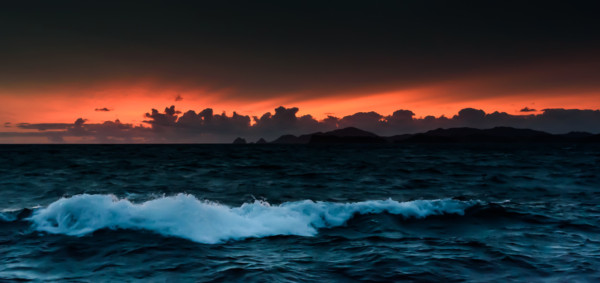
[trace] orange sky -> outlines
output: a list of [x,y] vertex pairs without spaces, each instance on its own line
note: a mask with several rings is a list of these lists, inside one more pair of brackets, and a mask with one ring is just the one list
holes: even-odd
[[[167,82],[163,79],[144,79],[116,81],[99,80],[88,84],[66,84],[0,86],[0,123],[72,123],[78,118],[88,119],[88,123],[98,123],[108,120],[120,119],[124,123],[143,124],[145,113],[156,107],[159,111],[173,104],[180,111],[194,110],[199,111],[212,107],[215,113],[226,111],[229,116],[235,111],[242,115],[259,116],[279,106],[300,108],[299,115],[311,114],[319,120],[329,115],[341,117],[359,112],[375,111],[383,115],[388,115],[399,109],[413,110],[417,118],[429,115],[451,117],[461,109],[468,107],[482,109],[488,113],[498,111],[515,115],[524,114],[518,111],[524,107],[539,109],[552,108],[600,109],[600,91],[593,81],[595,63],[580,59],[565,61],[560,68],[547,61],[534,61],[514,68],[483,72],[469,76],[424,83],[411,83],[400,89],[396,86],[368,86],[350,91],[326,92],[320,89],[308,93],[306,89],[295,93],[282,93],[277,96],[257,97],[241,89],[200,87],[197,83],[188,81]],[[0,131],[14,131],[15,128],[3,127]],[[96,108],[109,108],[108,112],[95,111]],[[183,97],[180,101],[175,101],[177,96]]]
[[[592,5],[580,3],[490,3],[484,1],[450,4],[446,1],[392,1],[388,3],[343,3],[293,4],[282,1],[266,4],[222,1],[178,3],[164,2],[153,3],[130,1],[108,6],[97,2],[59,3],[13,1],[0,12],[0,97],[0,125],[13,125],[17,123],[72,123],[79,118],[88,119],[88,124],[118,119],[124,123],[143,124],[145,112],[175,105],[179,111],[211,109],[216,113],[235,111],[242,115],[259,116],[280,106],[299,108],[299,115],[311,114],[319,120],[331,115],[341,117],[359,112],[375,111],[386,116],[399,109],[414,111],[417,118],[429,115],[450,117],[467,107],[518,115],[523,107],[539,109],[554,108],[600,109],[600,66],[597,13]],[[19,127],[0,127],[0,131],[18,131]],[[95,111],[96,108],[109,108],[107,112]]]
[[[319,120],[329,115],[340,117],[362,111],[375,111],[385,116],[399,109],[413,110],[418,118],[430,115],[438,116],[442,115],[449,116],[455,115],[462,108],[471,107],[481,109],[487,112],[499,111],[511,114],[519,114],[519,110],[526,106],[534,109],[558,108],[599,109],[600,105],[599,93],[594,90],[572,90],[567,96],[562,89],[524,93],[519,92],[480,98],[475,94],[487,86],[483,81],[450,81],[433,85],[380,93],[353,94],[345,97],[338,95],[330,97],[303,99],[301,94],[288,95],[277,98],[255,101],[233,97],[225,91],[219,93],[205,90],[180,87],[160,87],[147,83],[133,85],[121,84],[109,84],[85,88],[65,88],[43,93],[21,93],[14,95],[1,90],[0,123],[71,123],[80,117],[87,119],[92,123],[118,119],[125,123],[141,124],[144,119],[144,114],[154,108],[162,111],[166,106],[175,105],[179,111],[193,110],[198,111],[210,107],[217,113],[225,111],[230,115],[234,110],[243,115],[259,116],[266,112],[272,112],[276,106],[299,107],[299,115],[310,114]],[[110,108],[110,112],[98,112],[95,108]],[[174,101],[178,94],[182,97],[182,101]],[[8,131],[12,128],[5,128],[1,131]]]

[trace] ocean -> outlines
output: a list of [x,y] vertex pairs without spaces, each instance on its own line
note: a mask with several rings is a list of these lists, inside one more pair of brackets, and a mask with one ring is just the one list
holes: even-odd
[[465,144],[279,145],[0,145],[0,281],[113,282],[141,281],[146,282],[356,282],[362,281],[439,282],[553,282],[600,282],[600,145],[560,143],[473,143]]

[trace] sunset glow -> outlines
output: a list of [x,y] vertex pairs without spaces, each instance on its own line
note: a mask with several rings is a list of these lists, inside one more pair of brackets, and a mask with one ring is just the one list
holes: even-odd
[[[344,98],[339,96],[303,99],[301,95],[260,100],[237,99],[226,94],[203,90],[157,89],[145,85],[131,86],[125,85],[119,86],[109,85],[92,89],[65,90],[40,93],[21,93],[15,96],[8,93],[0,93],[3,99],[0,121],[14,123],[26,122],[35,123],[49,122],[62,123],[70,123],[79,117],[95,123],[118,119],[125,123],[139,124],[144,122],[144,114],[154,108],[163,108],[174,104],[180,111],[194,110],[198,111],[208,108],[213,108],[215,112],[237,113],[253,116],[259,116],[281,105],[300,108],[300,114],[309,114],[318,119],[334,116],[341,117],[364,111],[373,111],[383,114],[388,114],[400,109],[412,110],[417,117],[434,116],[452,116],[465,107],[473,107],[490,112],[496,111],[517,114],[524,106],[535,109],[558,108],[581,109],[600,109],[599,94],[597,90],[578,90],[562,96],[563,91],[535,91],[528,93],[515,93],[492,97],[478,96],[470,93],[480,91],[479,89],[471,90],[466,86],[450,82],[432,86],[380,93],[354,94]],[[95,111],[104,107],[111,111]]]
[[[330,116],[340,120],[362,112],[387,117],[399,110],[411,111],[413,119],[423,119],[427,116],[453,118],[466,108],[482,110],[488,114],[498,112],[513,116],[543,115],[545,109],[600,110],[600,62],[594,28],[587,10],[559,5],[540,15],[535,5],[513,9],[509,4],[490,10],[483,4],[442,4],[433,7],[423,4],[398,4],[386,9],[349,3],[325,9],[322,13],[279,5],[256,8],[260,4],[231,5],[210,5],[201,9],[190,3],[175,4],[167,10],[157,3],[108,5],[79,3],[62,8],[41,3],[33,8],[15,4],[11,11],[2,17],[0,83],[0,142],[13,142],[45,135],[48,128],[68,130],[81,118],[88,126],[118,121],[128,127],[159,127],[145,114],[174,106],[174,123],[188,111],[199,113],[208,108],[220,117],[244,116],[238,123],[254,126],[257,119],[281,106],[297,119],[308,114],[319,124]],[[219,134],[204,133],[199,129],[187,129],[198,136],[187,142],[213,141]],[[399,127],[398,132],[429,129]],[[510,22],[496,22],[497,18],[511,18]],[[564,18],[565,10],[578,16]],[[277,134],[284,134],[286,129],[277,127]],[[299,131],[292,122],[289,132]]]

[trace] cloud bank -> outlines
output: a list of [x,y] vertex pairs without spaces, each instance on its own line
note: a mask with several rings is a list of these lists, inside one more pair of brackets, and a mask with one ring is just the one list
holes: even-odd
[[299,108],[294,107],[288,108],[281,106],[275,109],[274,113],[268,112],[259,117],[239,114],[235,111],[231,116],[225,113],[217,114],[210,107],[198,112],[192,110],[182,112],[171,106],[161,111],[154,109],[145,114],[144,124],[138,125],[123,123],[118,120],[99,123],[87,123],[87,119],[79,118],[73,123],[41,123],[37,124],[21,123],[13,125],[22,132],[0,132],[0,139],[26,137],[46,137],[49,142],[120,143],[228,143],[239,136],[251,141],[255,141],[262,137],[269,141],[285,134],[295,135],[327,131],[348,127],[355,127],[385,136],[422,132],[439,128],[469,127],[478,128],[490,128],[500,126],[535,129],[552,133],[565,133],[575,131],[583,131],[593,133],[600,133],[600,110],[562,109],[543,109],[540,114],[514,115],[502,112],[487,113],[482,110],[471,108],[465,108],[452,117],[441,117],[428,116],[421,118],[415,118],[415,114],[409,110],[398,110],[389,115],[383,115],[376,112],[360,112],[339,118],[331,116],[319,121],[310,115],[298,115]]

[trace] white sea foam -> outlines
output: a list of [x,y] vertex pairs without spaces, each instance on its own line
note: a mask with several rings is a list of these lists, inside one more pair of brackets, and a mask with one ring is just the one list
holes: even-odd
[[448,199],[438,200],[419,200],[404,202],[390,200],[376,200],[348,203],[323,202],[307,200],[283,203],[279,205],[271,205],[265,202],[246,203],[238,207],[232,207],[208,201],[198,200],[195,196],[184,194],[159,198],[141,203],[133,203],[126,199],[119,199],[112,195],[90,195],[85,194],[60,199],[44,208],[37,209],[29,219],[36,230],[50,233],[82,236],[100,229],[140,229],[147,230],[167,236],[179,237],[202,243],[216,243],[229,240],[280,235],[315,236],[319,228],[342,226],[356,214],[373,214],[386,212],[406,217],[423,218],[431,215],[452,214],[463,214],[465,209],[475,204],[477,201],[461,201]]

